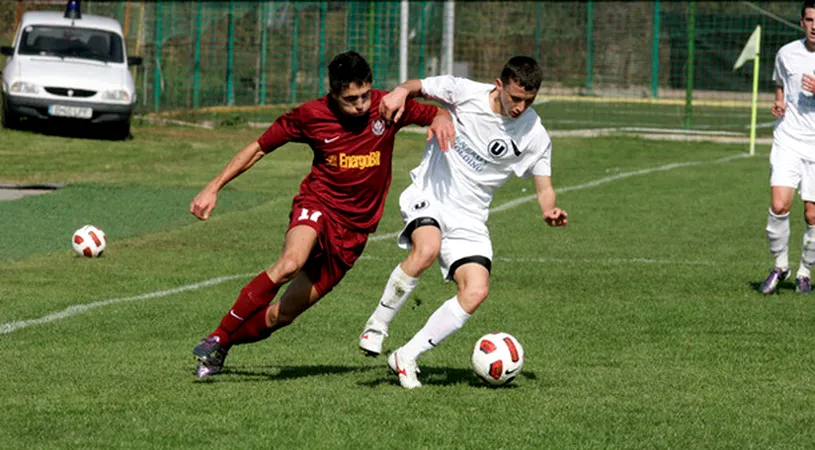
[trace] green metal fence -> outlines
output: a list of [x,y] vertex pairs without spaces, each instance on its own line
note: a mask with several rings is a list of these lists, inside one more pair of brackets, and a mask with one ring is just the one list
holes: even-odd
[[[545,71],[543,95],[557,106],[548,118],[549,127],[656,126],[741,130],[748,113],[752,75],[752,64],[734,72],[731,67],[756,24],[763,25],[760,83],[763,101],[767,101],[772,90],[771,74],[775,51],[783,44],[802,35],[798,26],[801,2],[701,2],[629,1],[541,2],[455,2],[454,74],[488,82],[494,80],[504,62],[516,53],[537,57]],[[147,112],[196,109],[215,106],[294,104],[327,93],[326,65],[334,54],[352,48],[364,54],[373,66],[375,87],[389,89],[399,82],[399,44],[400,4],[396,1],[141,1],[99,2],[83,0],[84,13],[111,15],[123,22],[130,54],[144,56],[144,65],[136,71],[140,111]],[[413,1],[409,3],[408,77],[420,77],[439,74],[443,64],[444,1]],[[64,2],[32,2],[0,3],[0,17],[8,17],[8,9],[60,9]],[[11,40],[9,30],[0,39]]]

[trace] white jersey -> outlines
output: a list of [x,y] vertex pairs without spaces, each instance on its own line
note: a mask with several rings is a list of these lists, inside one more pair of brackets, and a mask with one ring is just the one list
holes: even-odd
[[815,98],[811,92],[802,91],[802,74],[807,74],[815,76],[815,52],[811,52],[806,48],[804,39],[799,39],[783,46],[776,54],[773,81],[784,89],[786,108],[784,115],[776,121],[774,132],[774,146],[787,150],[793,151],[805,159],[815,161]]
[[413,183],[422,191],[430,190],[435,198],[446,208],[456,208],[483,222],[487,220],[494,190],[504,184],[513,174],[520,177],[551,176],[551,141],[536,112],[530,108],[515,119],[494,113],[490,107],[489,94],[496,86],[451,76],[439,76],[422,79],[422,93],[425,97],[440,101],[452,115],[456,134],[454,148],[442,153],[435,138],[428,143],[420,165],[410,173]]

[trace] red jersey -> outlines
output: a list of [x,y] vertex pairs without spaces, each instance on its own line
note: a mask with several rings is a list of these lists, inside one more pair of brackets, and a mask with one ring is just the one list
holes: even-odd
[[370,111],[367,116],[356,118],[346,117],[339,111],[330,95],[302,104],[276,119],[258,140],[261,149],[267,153],[288,142],[308,143],[314,154],[311,171],[302,181],[299,194],[295,199],[306,197],[319,201],[332,218],[350,229],[371,233],[376,229],[382,214],[391,179],[391,165],[395,136],[398,130],[408,124],[429,126],[438,111],[435,106],[422,104],[410,99],[405,104],[405,110],[397,123],[388,125],[379,114],[379,104],[386,91],[372,90]]

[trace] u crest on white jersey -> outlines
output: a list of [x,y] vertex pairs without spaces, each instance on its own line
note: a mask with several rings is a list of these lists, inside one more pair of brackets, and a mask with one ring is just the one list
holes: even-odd
[[508,146],[504,139],[498,138],[493,138],[489,143],[487,147],[489,154],[495,158],[499,158],[505,154],[508,150]]

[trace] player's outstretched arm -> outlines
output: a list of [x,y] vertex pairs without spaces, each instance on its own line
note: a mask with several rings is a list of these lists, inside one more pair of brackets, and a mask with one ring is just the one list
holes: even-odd
[[783,117],[785,110],[785,106],[784,91],[783,87],[777,86],[775,94],[775,100],[771,108],[772,114],[776,117]]
[[406,99],[421,95],[422,81],[418,79],[412,79],[404,82],[399,85],[392,91],[384,96],[380,102],[379,109],[380,116],[386,120],[392,122],[397,122],[404,112]]
[[566,211],[560,209],[556,207],[556,194],[551,182],[551,176],[534,176],[535,189],[538,203],[543,215],[543,220],[551,227],[560,226],[565,227],[568,223]]
[[255,141],[245,147],[237,153],[217,176],[212,180],[195,196],[190,205],[190,212],[201,220],[206,220],[216,205],[217,201],[217,195],[222,187],[242,173],[247,170],[265,155],[257,141]]

